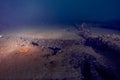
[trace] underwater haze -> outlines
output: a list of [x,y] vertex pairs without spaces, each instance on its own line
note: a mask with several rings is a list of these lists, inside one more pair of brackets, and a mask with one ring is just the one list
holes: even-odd
[[73,23],[83,21],[117,21],[117,23],[119,23],[120,17],[120,4],[119,6],[120,0],[84,0],[0,0],[0,22],[1,24],[14,25],[31,24],[51,23]]

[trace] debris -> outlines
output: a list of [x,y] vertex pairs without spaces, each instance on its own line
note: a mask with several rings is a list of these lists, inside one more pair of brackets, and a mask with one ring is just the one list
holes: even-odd
[[52,48],[54,47],[47,47],[50,49],[54,51],[52,55],[56,55],[59,50],[60,52],[61,48],[56,48],[58,47]]
[[36,42],[32,42],[30,43],[34,46],[38,46],[40,45]]

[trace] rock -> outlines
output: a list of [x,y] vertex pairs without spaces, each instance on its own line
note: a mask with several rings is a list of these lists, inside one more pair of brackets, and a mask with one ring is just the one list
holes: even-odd
[[112,34],[114,35],[100,35],[96,37],[88,37],[86,40],[86,45],[87,45],[98,48],[106,50],[110,51],[109,50],[111,51],[120,52],[120,36],[118,35]]
[[106,67],[105,66],[100,64],[96,59],[96,58],[91,55],[85,54],[81,57],[83,58],[81,62],[82,62],[81,65],[82,65],[81,68],[82,73],[83,77],[83,80],[111,80],[111,77],[113,80],[117,80],[117,79],[115,75],[111,69]]
[[75,26],[78,31],[78,35],[84,37],[82,38],[86,38],[92,34],[92,32],[89,26],[87,25],[89,24],[83,23],[80,25],[75,25]]
[[32,42],[30,43],[34,46],[38,46],[40,45],[36,42]]

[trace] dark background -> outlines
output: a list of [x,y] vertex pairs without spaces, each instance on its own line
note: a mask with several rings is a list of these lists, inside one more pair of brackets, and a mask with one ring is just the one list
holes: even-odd
[[50,23],[73,23],[82,21],[103,22],[107,22],[108,24],[112,22],[112,24],[117,24],[117,25],[113,27],[115,27],[119,28],[120,16],[120,0],[0,0],[0,22],[1,24],[12,25],[32,24]]

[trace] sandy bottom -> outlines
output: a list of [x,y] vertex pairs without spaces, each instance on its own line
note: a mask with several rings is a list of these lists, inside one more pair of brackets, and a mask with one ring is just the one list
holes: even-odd
[[[89,46],[84,45],[84,39],[76,34],[76,30],[71,26],[68,28],[64,27],[66,26],[60,26],[56,28],[56,25],[53,26],[48,28],[42,27],[44,28],[32,27],[28,28],[26,27],[22,27],[16,30],[15,29],[9,30],[3,30],[0,34],[1,35],[0,40],[0,78],[2,80],[24,80],[28,79],[49,80],[76,80],[85,80],[84,78],[92,80],[93,78],[97,80],[98,78],[101,79],[110,79],[108,76],[113,76],[109,73],[113,73],[112,72],[108,67],[112,67],[113,66],[108,66],[112,63],[107,63],[107,59],[102,55],[96,53],[92,47],[87,47]],[[92,28],[94,34],[99,34],[120,33],[117,31],[109,30],[98,28]],[[104,73],[105,73],[102,77],[100,76]],[[90,74],[91,75],[93,76],[91,78]],[[106,76],[108,77],[104,77],[104,76]],[[112,77],[112,78],[116,79],[113,77]]]
[[[19,37],[35,38],[44,39],[79,39],[79,36],[75,33],[77,33],[77,30],[73,27],[75,26],[69,25],[42,25],[40,26],[18,26],[14,28],[13,27],[11,28],[6,29],[8,28],[6,28],[2,30],[1,28],[0,36],[1,35]],[[100,28],[98,27],[94,28],[96,27],[91,27],[91,32],[92,30],[93,34],[97,35],[104,34],[118,34],[119,36],[120,32],[120,31],[110,29]]]

